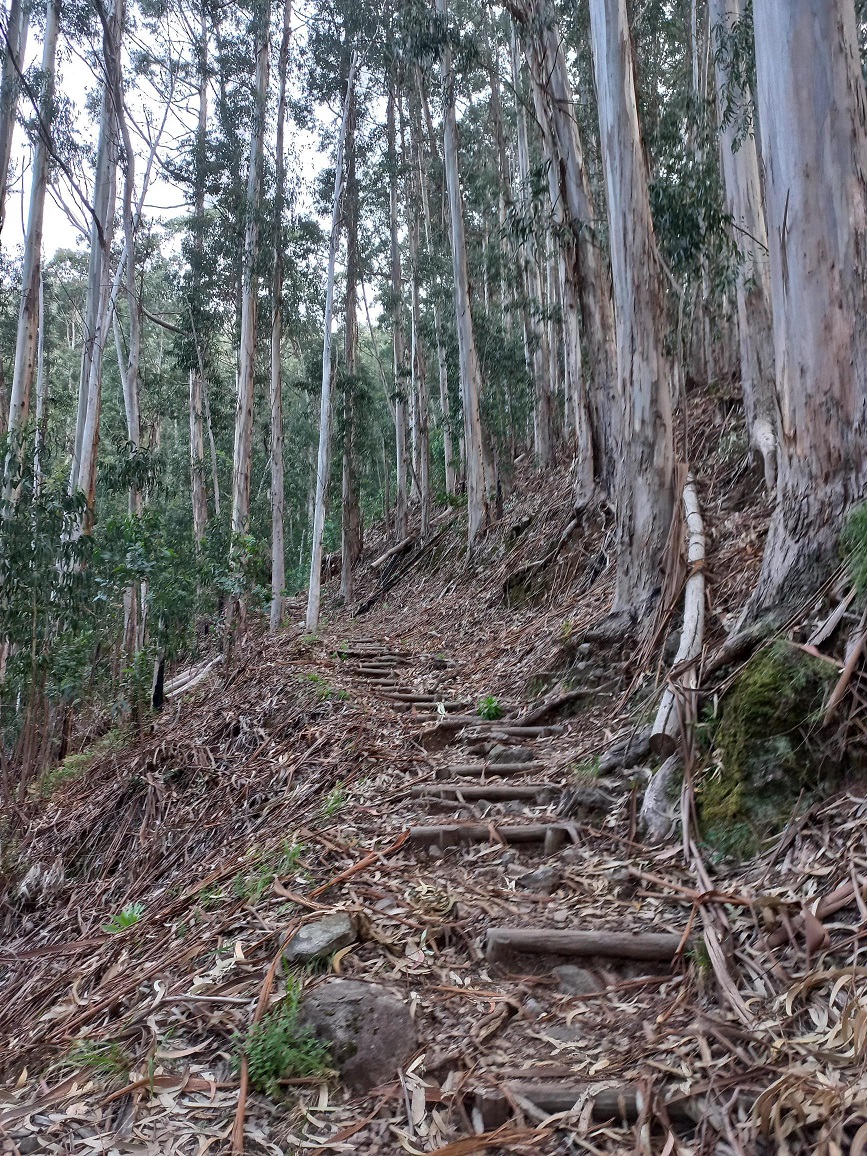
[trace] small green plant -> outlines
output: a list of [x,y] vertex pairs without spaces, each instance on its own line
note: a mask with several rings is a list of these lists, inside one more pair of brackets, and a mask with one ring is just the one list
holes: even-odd
[[102,925],[102,930],[109,934],[121,932],[137,924],[144,913],[145,907],[143,903],[138,902],[125,906],[119,913],[113,914],[106,924]]
[[113,728],[83,751],[69,755],[58,765],[47,770],[43,776],[39,785],[40,791],[44,798],[49,798],[64,784],[78,778],[99,758],[122,747],[127,735],[122,728]]
[[325,678],[314,672],[302,674],[303,679],[311,684],[315,690],[319,698],[323,700],[345,700],[349,698],[349,693],[345,690],[332,687]]
[[329,818],[338,813],[345,805],[347,798],[347,793],[342,783],[338,783],[327,795],[322,808],[323,817]]
[[236,898],[258,902],[271,886],[275,878],[288,875],[297,871],[304,848],[304,844],[297,844],[284,840],[278,853],[274,856],[266,858],[262,857],[251,872],[237,874],[232,881],[232,891]]
[[847,519],[842,538],[842,547],[852,579],[860,595],[867,595],[867,502],[853,509]]
[[599,757],[597,756],[591,759],[575,763],[571,768],[573,780],[581,781],[594,780],[598,778],[600,773],[599,766]]
[[494,721],[499,719],[503,716],[503,711],[497,699],[493,695],[488,695],[479,700],[478,711],[479,715],[484,719],[488,721]]
[[132,1063],[120,1044],[114,1041],[97,1041],[79,1040],[60,1062],[60,1066],[91,1069],[107,1077],[126,1077]]
[[296,981],[291,983],[282,1002],[248,1030],[245,1037],[236,1036],[236,1051],[232,1064],[238,1072],[243,1056],[247,1059],[250,1082],[253,1088],[272,1097],[278,1095],[280,1079],[326,1075],[330,1066],[330,1056],[328,1046],[317,1039],[310,1028],[299,1023],[300,984]]

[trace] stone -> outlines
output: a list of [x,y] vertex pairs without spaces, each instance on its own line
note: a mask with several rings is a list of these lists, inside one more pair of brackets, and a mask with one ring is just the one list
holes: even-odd
[[600,985],[593,973],[588,970],[572,965],[561,965],[553,969],[553,974],[557,978],[560,990],[566,994],[573,995],[587,995],[600,990]]
[[328,956],[356,941],[357,935],[349,915],[342,911],[336,911],[302,927],[290,941],[284,952],[285,961],[290,964],[303,964],[324,956]]
[[525,763],[535,761],[536,756],[532,749],[525,747],[502,744],[495,744],[491,749],[488,755],[488,764],[507,763]]
[[549,866],[545,866],[522,875],[516,881],[518,886],[525,890],[541,894],[551,895],[560,884],[561,876],[558,870]]
[[332,1057],[347,1085],[356,1092],[365,1093],[374,1087],[391,1081],[417,1049],[417,1033],[408,1009],[404,1002],[383,986],[345,979],[334,979],[326,982],[304,997],[300,1010],[300,1021],[310,1027],[316,1036],[330,1045]]

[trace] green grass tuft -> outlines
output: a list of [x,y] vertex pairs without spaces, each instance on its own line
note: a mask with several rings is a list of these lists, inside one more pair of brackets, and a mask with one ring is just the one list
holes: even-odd
[[479,715],[484,719],[488,721],[495,721],[503,717],[503,711],[497,699],[493,695],[488,695],[479,700],[478,711]]
[[280,1079],[323,1076],[330,1071],[330,1054],[328,1046],[316,1038],[310,1028],[299,1024],[299,1011],[301,988],[300,983],[292,982],[283,1001],[249,1029],[244,1038],[236,1037],[237,1047],[233,1062],[236,1071],[240,1070],[241,1060],[246,1055],[251,1087],[274,1098],[279,1092]]

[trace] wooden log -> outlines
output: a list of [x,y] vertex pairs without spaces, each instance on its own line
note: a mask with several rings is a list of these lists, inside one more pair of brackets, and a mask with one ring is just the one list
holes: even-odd
[[594,930],[494,927],[487,931],[486,958],[493,962],[511,953],[536,954],[576,957],[599,956],[609,958],[648,961],[672,961],[676,955],[681,942],[681,936],[672,933],[650,932],[621,932],[602,929]]
[[459,777],[503,777],[544,770],[545,764],[539,761],[531,762],[486,764],[488,763],[460,764],[437,768],[435,776],[439,779],[446,779],[452,776]]
[[455,823],[412,827],[409,831],[409,841],[417,844],[447,846],[456,845],[463,842],[468,843],[494,841],[498,838],[508,844],[531,843],[541,843],[562,845],[569,833],[569,828],[566,824],[546,823],[501,825],[473,823]]
[[[616,1087],[602,1087],[596,1090],[593,1084],[576,1082],[526,1081],[511,1081],[503,1085],[503,1090],[483,1089],[476,1095],[476,1103],[486,1127],[490,1127],[489,1120],[499,1120],[500,1124],[504,1123],[502,1106],[509,1098],[527,1100],[548,1114],[568,1112],[578,1103],[583,1105],[592,1100],[592,1119],[598,1123],[615,1120],[630,1124],[638,1120],[643,1104],[643,1093],[639,1085],[629,1083]],[[661,1094],[661,1103],[672,1122],[694,1124],[701,1110],[700,1100],[676,1090]]]
[[376,571],[386,563],[391,558],[407,550],[414,544],[415,540],[414,536],[410,536],[405,538],[387,550],[370,564],[370,569]]
[[516,720],[517,725],[526,726],[537,724],[550,715],[559,711],[582,698],[591,697],[598,693],[597,689],[580,688],[567,691],[547,700],[526,712]]
[[418,798],[429,796],[441,798],[455,797],[466,801],[481,800],[499,801],[510,800],[534,800],[545,795],[551,796],[559,791],[555,785],[547,783],[525,784],[516,785],[494,783],[483,785],[468,785],[460,784],[422,784],[412,788],[411,797]]
[[679,647],[654,721],[650,742],[651,750],[667,759],[681,746],[681,731],[694,714],[696,693],[698,685],[698,663],[702,652],[704,635],[705,587],[704,571],[705,557],[705,540],[703,522],[693,475],[688,474],[683,491],[683,512],[687,536],[687,560],[689,569],[684,592],[684,618]]

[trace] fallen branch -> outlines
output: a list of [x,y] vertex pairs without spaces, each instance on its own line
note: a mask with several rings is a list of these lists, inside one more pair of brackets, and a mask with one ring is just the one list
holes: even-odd
[[382,566],[391,558],[407,550],[414,544],[415,540],[414,536],[408,536],[387,550],[370,564],[370,569],[376,571]]
[[578,957],[602,957],[646,961],[673,960],[679,951],[682,937],[678,934],[650,932],[639,933],[606,931],[602,929],[585,931],[504,927],[488,929],[486,945],[486,959],[494,961],[511,952]]
[[867,609],[866,607],[858,627],[853,636],[850,652],[838,681],[830,697],[823,720],[825,726],[829,725],[838,707],[844,696],[862,655],[867,639]]
[[640,812],[641,823],[649,843],[655,844],[663,843],[672,834],[677,822],[677,816],[670,805],[670,789],[677,773],[682,765],[681,755],[677,751],[667,758],[651,779],[645,791]]
[[688,473],[683,492],[684,515],[687,537],[687,558],[689,570],[684,592],[684,618],[680,644],[657,713],[650,740],[651,750],[666,757],[671,756],[680,744],[681,716],[678,707],[680,702],[688,704],[698,685],[697,661],[701,655],[704,635],[705,583],[704,574],[705,552],[705,534],[694,478]]

